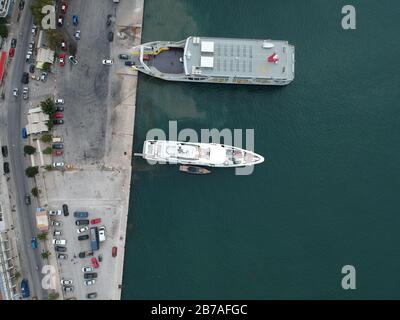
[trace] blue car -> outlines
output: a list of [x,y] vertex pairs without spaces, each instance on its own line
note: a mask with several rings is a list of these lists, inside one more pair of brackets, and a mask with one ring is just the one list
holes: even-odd
[[28,281],[27,279],[23,279],[21,282],[21,293],[23,298],[28,298],[30,296],[30,292],[29,288]]
[[27,138],[27,133],[26,128],[22,128],[22,138],[25,139]]
[[72,21],[74,26],[77,26],[78,24],[78,16],[74,15],[73,14]]
[[31,240],[31,245],[32,249],[37,249],[38,245],[37,242],[37,238],[35,237],[34,236]]
[[74,212],[74,217],[77,218],[87,218],[88,216],[88,212],[83,212],[78,211]]

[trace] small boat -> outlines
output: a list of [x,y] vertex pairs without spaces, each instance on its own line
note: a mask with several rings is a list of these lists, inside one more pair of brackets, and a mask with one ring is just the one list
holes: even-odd
[[185,165],[181,165],[179,168],[180,171],[193,174],[209,174],[211,171],[201,167],[195,166]]

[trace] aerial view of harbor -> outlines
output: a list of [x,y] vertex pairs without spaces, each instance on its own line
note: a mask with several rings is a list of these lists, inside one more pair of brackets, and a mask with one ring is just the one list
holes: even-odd
[[[279,1],[259,0],[4,0],[0,5],[0,300],[98,300],[161,301],[145,309],[147,315],[189,317],[192,309],[162,305],[164,300],[317,300],[400,299],[400,252],[397,248],[399,223],[400,151],[400,110],[400,44],[398,40],[400,5],[396,0],[355,0],[347,2],[336,0]],[[239,304],[233,309],[223,302],[213,315],[247,314],[247,305]],[[209,315],[203,305],[196,314]]]

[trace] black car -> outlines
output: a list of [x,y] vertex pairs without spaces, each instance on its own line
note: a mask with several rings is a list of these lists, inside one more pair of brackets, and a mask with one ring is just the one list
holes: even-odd
[[32,73],[36,72],[35,71],[35,65],[33,64],[31,64],[29,68],[29,72]]
[[26,194],[25,197],[25,204],[27,205],[31,205],[31,200],[30,195]]
[[9,168],[9,164],[8,162],[4,162],[3,164],[3,168],[4,174],[8,174],[10,172]]
[[25,1],[23,0],[21,0],[19,3],[19,10],[23,11],[21,10],[23,10],[25,5]]
[[29,74],[26,72],[24,72],[22,76],[21,81],[23,84],[28,84],[29,82]]
[[132,61],[130,59],[129,61],[125,61],[124,65],[125,63],[125,66],[133,66],[136,64]]
[[107,14],[107,20],[106,24],[107,26],[111,25],[112,21],[111,17],[113,16],[109,14],[108,16]]
[[108,39],[111,43],[112,42],[114,38],[114,34],[111,30],[108,34]]
[[100,254],[98,257],[99,262],[102,262],[103,260],[103,256]]
[[7,146],[2,146],[1,149],[3,157],[7,157],[8,155],[8,150]]
[[14,37],[11,41],[11,47],[14,48],[15,48],[17,43],[17,39],[15,38]]
[[97,293],[95,292],[91,293],[88,293],[87,296],[88,299],[93,299],[97,297]]
[[93,255],[93,251],[86,251],[88,252],[82,251],[84,252],[80,252],[78,256],[80,257],[78,258],[83,258],[88,257]]
[[54,143],[56,144],[52,144],[52,149],[63,149],[63,144],[61,143]]
[[59,259],[63,259],[64,260],[68,259],[68,255],[64,254],[57,254],[57,258]]
[[67,204],[63,204],[62,207],[63,212],[64,216],[69,216],[69,213]]
[[129,59],[129,55],[127,54],[119,54],[118,57],[119,59],[124,60],[128,60]]
[[76,220],[75,224],[77,225],[75,226],[82,226],[87,225],[89,224],[89,220]]
[[84,275],[84,279],[93,279],[97,278],[97,273],[85,273]]
[[55,251],[60,252],[66,252],[67,250],[67,248],[65,247],[59,246],[55,246]]
[[53,121],[52,121],[54,125],[59,125],[64,124],[64,120],[62,119],[53,119]]
[[80,241],[87,240],[89,239],[89,235],[81,235],[79,236],[78,237],[79,242]]
[[60,106],[57,106],[56,109],[57,112],[63,112],[64,111],[64,107]]

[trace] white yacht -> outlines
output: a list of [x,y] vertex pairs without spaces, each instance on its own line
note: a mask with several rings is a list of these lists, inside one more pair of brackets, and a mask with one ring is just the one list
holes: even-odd
[[261,163],[265,160],[263,157],[253,152],[232,146],[213,143],[201,143],[159,140],[145,140],[143,148],[143,158],[149,160],[172,163],[173,164],[184,164],[217,167],[237,167],[250,166]]

